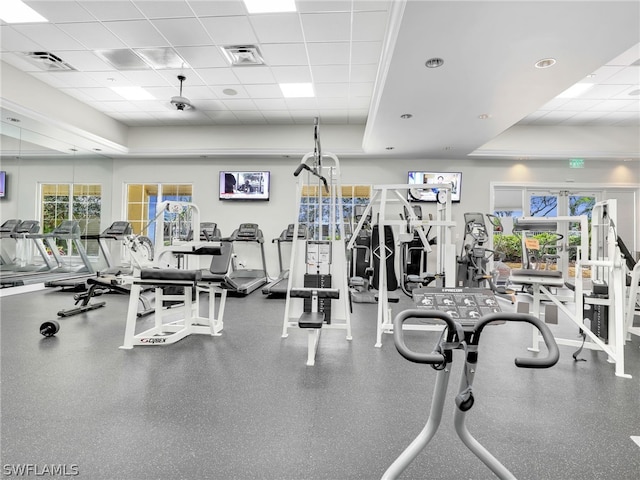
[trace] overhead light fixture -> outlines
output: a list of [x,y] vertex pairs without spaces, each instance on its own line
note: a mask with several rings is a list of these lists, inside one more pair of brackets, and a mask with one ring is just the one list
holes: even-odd
[[443,65],[444,64],[444,60],[443,59],[438,57],[433,57],[435,58],[431,58],[425,62],[425,66],[429,68],[437,68]]
[[127,100],[151,100],[156,99],[151,94],[142,88],[137,86],[126,86],[122,87],[110,87],[113,91],[117,93]]
[[489,119],[491,116],[488,114],[481,114],[477,116],[479,117],[478,118],[482,120]]
[[295,0],[244,0],[248,13],[252,14],[259,13],[272,13],[293,12],[297,11],[296,7]]
[[595,85],[592,83],[577,83],[563,92],[558,95],[557,94],[557,98],[574,98],[578,97],[587,91]]
[[535,63],[535,67],[541,69],[548,68],[554,65],[555,65],[556,61],[554,58],[546,58],[539,60]]
[[413,117],[413,115],[411,114],[403,114],[399,117],[402,119],[409,119]]
[[20,0],[3,0],[0,3],[0,19],[7,23],[37,23],[48,22],[48,20],[33,9],[25,4]]
[[164,47],[157,48],[137,48],[133,50],[148,64],[155,69],[178,69],[187,67],[186,63],[172,48]]
[[279,85],[282,93],[285,98],[297,98],[314,97],[314,92],[312,83],[284,83]]
[[187,110],[193,107],[189,99],[183,96],[182,97],[183,83],[187,78],[183,75],[178,75],[178,79],[180,83],[180,87],[179,96],[175,96],[171,98],[170,103],[174,105],[178,111],[182,111]]

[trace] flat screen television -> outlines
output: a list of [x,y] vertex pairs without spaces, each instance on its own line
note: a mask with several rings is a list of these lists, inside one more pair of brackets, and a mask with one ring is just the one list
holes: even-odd
[[6,181],[7,177],[5,171],[0,171],[0,198],[4,198],[6,195]]
[[[448,183],[452,185],[451,194],[451,198],[452,202],[459,202],[461,197],[461,192],[462,172],[443,172],[421,171],[408,171],[408,184],[444,184]],[[438,188],[416,188],[409,190],[408,197],[408,201],[429,202],[436,202],[437,198]]]
[[234,170],[232,171],[220,171],[219,184],[219,200],[269,201],[270,196],[270,171]]

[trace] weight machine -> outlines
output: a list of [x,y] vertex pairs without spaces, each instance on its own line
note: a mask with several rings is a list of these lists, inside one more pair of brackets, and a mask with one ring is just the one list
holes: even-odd
[[[287,338],[291,327],[306,329],[308,333],[308,344],[307,365],[314,365],[321,332],[325,329],[346,329],[346,340],[352,340],[351,330],[346,252],[344,243],[345,233],[342,215],[335,216],[342,208],[342,196],[340,166],[338,158],[330,153],[321,151],[318,118],[314,122],[314,151],[304,155],[293,176],[297,177],[296,190],[296,219],[292,237],[291,252],[282,334],[282,338]],[[299,237],[299,218],[303,196],[316,195],[317,206],[315,218],[307,239]],[[326,219],[322,211],[328,213]]]
[[[372,189],[372,197],[354,231],[352,237],[347,246],[349,250],[353,249],[358,232],[362,229],[368,215],[372,215],[374,206],[378,208],[378,229],[383,232],[387,228],[408,228],[409,232],[401,235],[401,242],[409,242],[413,240],[415,232],[419,236],[425,252],[432,252],[425,228],[430,227],[435,228],[436,246],[436,276],[441,286],[455,287],[456,257],[455,245],[453,241],[452,231],[456,224],[452,221],[451,202],[451,183],[444,184],[408,184],[374,185]],[[381,255],[377,275],[380,280],[378,298],[376,347],[382,347],[382,333],[393,333],[393,325],[389,303],[387,283],[387,273],[388,263]],[[407,194],[411,189],[437,189],[440,193],[436,209],[435,220],[418,219],[412,206],[407,200]],[[388,208],[394,204],[401,204],[408,218],[392,219]],[[378,235],[378,247],[380,252],[388,252],[384,239],[384,235]]]

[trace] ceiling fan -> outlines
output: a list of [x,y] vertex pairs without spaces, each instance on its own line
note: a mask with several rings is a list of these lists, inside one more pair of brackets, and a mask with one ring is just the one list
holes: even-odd
[[182,111],[194,108],[189,99],[183,96],[182,95],[183,82],[187,78],[183,75],[178,75],[178,79],[180,82],[180,92],[179,96],[175,96],[171,98],[171,103],[175,106],[177,110]]

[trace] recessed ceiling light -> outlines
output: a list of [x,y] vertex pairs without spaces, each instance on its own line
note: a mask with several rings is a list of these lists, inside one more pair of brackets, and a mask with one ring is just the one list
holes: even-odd
[[314,97],[313,87],[311,83],[284,83],[279,85],[281,90],[285,98],[295,98]]
[[594,86],[594,83],[577,83],[563,92],[558,95],[557,98],[575,98],[581,95]]
[[148,92],[142,88],[137,86],[128,86],[124,87],[110,87],[113,91],[117,93],[127,100],[154,100],[155,98]]
[[429,68],[437,68],[443,65],[444,61],[443,59],[438,57],[434,57],[426,61],[425,66]]
[[296,7],[295,0],[244,0],[245,5],[249,13],[267,13],[290,12],[296,12]]
[[402,119],[409,119],[413,117],[413,115],[411,114],[403,114],[399,117]]
[[554,65],[555,65],[556,61],[554,58],[546,58],[539,60],[535,63],[535,67],[541,69],[548,68]]
[[30,7],[25,4],[20,0],[3,0],[0,3],[0,19],[7,23],[25,23],[48,22],[48,20]]
[[238,92],[235,89],[231,88],[227,88],[223,89],[223,91],[224,94],[229,96],[233,96],[237,95]]
[[485,119],[489,119],[491,116],[488,114],[482,114],[478,115],[478,118],[483,120]]

